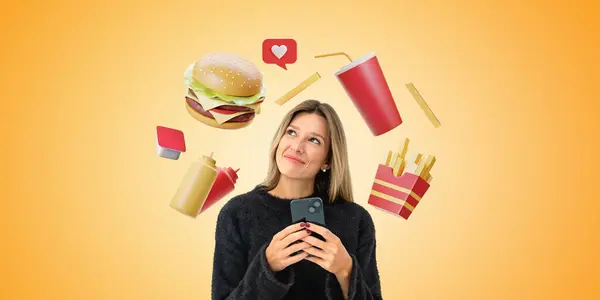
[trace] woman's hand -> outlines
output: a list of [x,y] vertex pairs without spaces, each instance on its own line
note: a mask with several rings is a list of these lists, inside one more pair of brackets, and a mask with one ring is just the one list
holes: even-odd
[[291,244],[304,238],[311,234],[303,230],[304,223],[297,223],[289,226],[274,235],[270,243],[265,252],[267,262],[272,271],[278,272],[295,263],[307,257],[309,254],[303,251],[296,255],[292,256],[290,255],[296,252],[311,247],[311,243],[303,242],[296,243],[290,246]]
[[314,247],[304,249],[303,251],[313,255],[306,258],[306,260],[312,261],[331,273],[333,273],[339,281],[347,281],[350,275],[352,268],[352,259],[339,238],[329,230],[321,226],[311,223],[307,223],[306,227],[306,231],[310,233],[311,230],[320,235],[326,240],[324,241],[312,236],[303,237],[302,240]]

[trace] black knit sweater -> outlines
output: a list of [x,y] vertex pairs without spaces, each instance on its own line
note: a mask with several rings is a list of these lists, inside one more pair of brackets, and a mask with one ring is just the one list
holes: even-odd
[[[272,272],[266,261],[265,250],[274,235],[292,223],[289,203],[291,199],[283,199],[272,196],[261,186],[257,186],[253,190],[230,199],[219,212],[216,228],[216,240],[214,256],[212,282],[212,300],[219,300],[274,300],[295,299],[326,300],[343,299],[342,291],[335,276],[318,265],[307,260],[303,260],[279,272]],[[376,259],[376,244],[374,224],[369,213],[360,205],[340,200],[330,205],[327,195],[316,192],[312,195],[323,198],[327,229],[339,237],[353,261],[353,265],[350,277],[349,300],[368,299],[382,299],[379,275]]]

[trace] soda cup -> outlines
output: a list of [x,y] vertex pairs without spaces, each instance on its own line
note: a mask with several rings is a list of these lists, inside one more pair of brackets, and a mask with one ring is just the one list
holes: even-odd
[[335,75],[341,84],[366,123],[374,136],[379,136],[397,127],[403,122],[401,118],[395,102],[380,65],[375,53],[372,53],[353,61],[336,72]]

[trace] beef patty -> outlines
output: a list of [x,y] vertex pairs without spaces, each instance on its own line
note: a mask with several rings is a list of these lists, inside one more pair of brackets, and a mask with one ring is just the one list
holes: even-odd
[[[228,105],[224,105],[217,108],[222,109],[229,110],[239,112],[244,111],[248,111],[248,113],[237,116],[224,123],[231,122],[246,122],[251,120],[255,117],[255,112],[251,108],[239,106]],[[189,106],[197,112],[209,118],[214,119],[213,115],[208,111],[204,110],[201,104],[191,98],[186,96],[186,101]]]

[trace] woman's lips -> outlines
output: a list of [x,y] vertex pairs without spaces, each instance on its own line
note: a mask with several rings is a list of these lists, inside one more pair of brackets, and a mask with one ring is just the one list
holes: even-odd
[[285,158],[293,162],[301,164],[305,164],[302,160],[296,157],[292,156],[284,155]]

